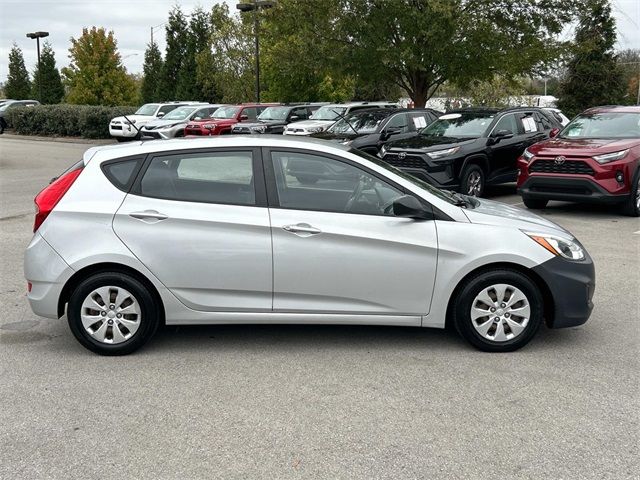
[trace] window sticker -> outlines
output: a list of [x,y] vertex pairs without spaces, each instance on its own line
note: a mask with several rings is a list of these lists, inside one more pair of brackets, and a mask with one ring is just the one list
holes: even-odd
[[425,117],[419,116],[415,116],[417,117],[413,117],[413,121],[416,128],[417,129],[421,129],[427,126],[427,125]]
[[527,116],[522,119],[522,123],[524,128],[525,133],[529,133],[537,131],[537,128],[535,120],[532,116]]

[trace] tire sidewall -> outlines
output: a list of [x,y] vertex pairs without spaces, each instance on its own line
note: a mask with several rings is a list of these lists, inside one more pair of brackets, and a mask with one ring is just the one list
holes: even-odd
[[[138,349],[150,339],[158,328],[160,315],[155,301],[152,295],[144,285],[136,279],[128,275],[120,273],[100,273],[87,278],[78,285],[72,294],[68,304],[67,315],[69,326],[74,336],[85,348],[102,355],[125,355]],[[138,301],[141,311],[141,325],[131,338],[121,343],[112,345],[99,342],[90,336],[83,327],[80,316],[83,302],[92,291],[103,286],[116,286],[128,290]]]
[[[455,301],[454,320],[457,331],[475,347],[487,352],[507,352],[516,350],[527,344],[537,332],[543,321],[543,298],[538,288],[533,281],[523,274],[514,270],[496,270],[482,273],[468,280],[460,290]],[[481,336],[473,326],[470,313],[473,301],[480,291],[492,285],[501,283],[511,285],[521,290],[529,301],[531,312],[529,322],[522,333],[513,339],[505,342],[493,342]]]

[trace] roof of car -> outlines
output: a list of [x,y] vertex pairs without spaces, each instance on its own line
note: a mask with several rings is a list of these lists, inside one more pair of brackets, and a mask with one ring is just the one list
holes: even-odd
[[599,106],[590,108],[586,110],[582,113],[604,113],[608,112],[629,113],[640,113],[640,106],[634,106],[612,105],[608,105],[604,106]]
[[139,141],[94,147],[87,150],[84,155],[85,162],[95,156],[99,161],[144,154],[204,148],[227,147],[272,147],[277,146],[294,148],[298,147],[307,148],[311,146],[315,149],[324,151],[337,150],[349,150],[349,148],[338,143],[307,137],[260,134],[258,135],[226,135],[203,137],[192,137],[163,140],[155,140]]

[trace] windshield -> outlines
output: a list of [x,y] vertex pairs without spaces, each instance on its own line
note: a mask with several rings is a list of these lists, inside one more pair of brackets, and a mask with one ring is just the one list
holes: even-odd
[[216,110],[212,116],[212,118],[219,119],[230,119],[235,118],[239,110],[239,107],[230,106],[228,107],[221,107]]
[[180,107],[173,110],[167,114],[161,119],[165,120],[182,120],[186,119],[189,115],[195,111],[197,107]]
[[443,190],[441,190],[397,168],[390,165],[379,158],[357,149],[351,148],[349,152],[368,160],[383,168],[384,168],[432,194],[447,203],[454,204],[458,203],[458,199],[455,198],[456,194]]
[[332,133],[359,134],[374,133],[382,121],[389,116],[390,113],[385,111],[363,111],[351,114],[344,118],[338,121],[327,130]]
[[288,114],[291,109],[288,107],[268,107],[258,116],[258,120],[285,120]]
[[420,135],[440,137],[463,137],[476,138],[481,136],[487,129],[494,118],[494,114],[478,113],[453,113],[440,116],[437,120],[420,131]]
[[605,112],[607,113],[582,114],[571,121],[562,131],[559,136],[560,138],[577,139],[602,138],[640,138],[640,113]]
[[322,106],[311,115],[309,119],[316,120],[334,120],[338,119],[340,115],[344,115],[346,111],[346,107],[328,106]]
[[149,116],[153,116],[155,113],[159,105],[157,104],[146,104],[142,106],[135,112],[136,115]]

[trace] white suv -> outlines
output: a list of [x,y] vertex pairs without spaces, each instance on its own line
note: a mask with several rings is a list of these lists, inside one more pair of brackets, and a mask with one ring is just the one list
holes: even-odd
[[289,124],[283,133],[286,135],[294,135],[305,136],[324,131],[336,122],[336,121],[352,112],[368,108],[398,108],[398,104],[387,102],[351,102],[353,103],[324,105],[314,112],[314,114],[307,120],[302,121]]
[[110,136],[114,137],[118,141],[124,141],[138,139],[140,138],[140,128],[144,125],[151,121],[162,117],[173,110],[181,106],[193,104],[197,102],[173,102],[169,103],[149,103],[142,106],[132,115],[116,117],[111,120],[109,126],[109,130]]

